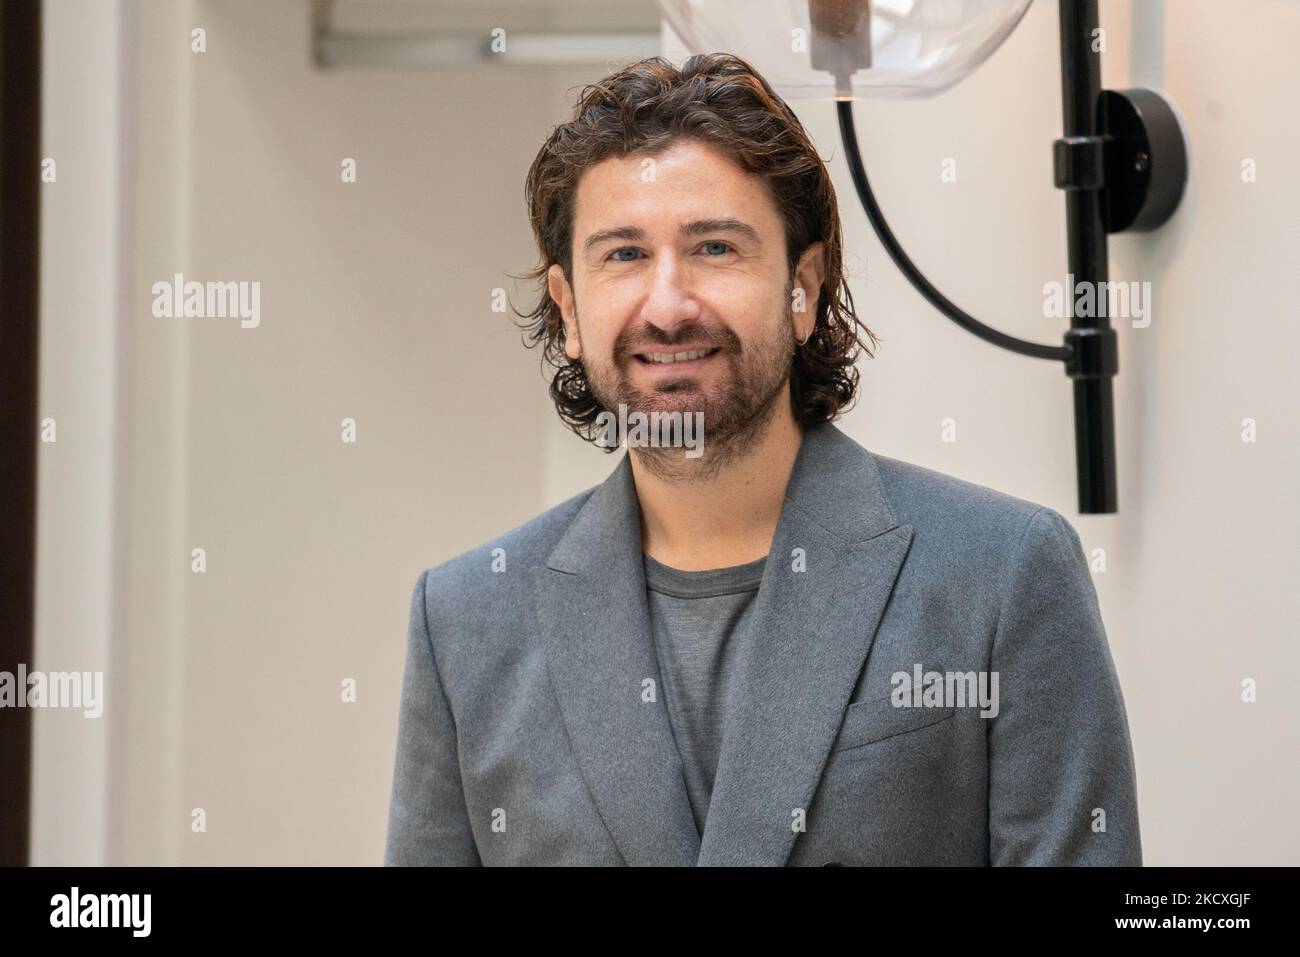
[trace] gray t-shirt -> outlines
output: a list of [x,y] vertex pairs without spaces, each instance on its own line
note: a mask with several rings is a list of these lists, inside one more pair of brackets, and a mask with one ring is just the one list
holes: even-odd
[[643,552],[649,614],[672,731],[683,764],[689,798],[698,830],[703,834],[721,746],[725,714],[737,662],[737,649],[731,639],[748,617],[761,580],[766,557],[742,565],[703,571],[685,571],[669,567]]

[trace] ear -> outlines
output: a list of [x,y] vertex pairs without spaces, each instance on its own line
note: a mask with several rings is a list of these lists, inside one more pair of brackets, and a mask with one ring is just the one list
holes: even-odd
[[803,290],[803,311],[795,311],[793,317],[796,339],[803,339],[812,328],[816,318],[820,292],[826,275],[824,249],[824,244],[819,241],[810,245],[802,254],[795,268],[795,283],[796,295],[799,289]]
[[577,360],[581,355],[581,344],[573,307],[574,299],[571,287],[564,275],[562,266],[557,263],[550,267],[547,274],[548,292],[552,300],[556,302],[560,309],[565,329],[565,351],[570,359]]

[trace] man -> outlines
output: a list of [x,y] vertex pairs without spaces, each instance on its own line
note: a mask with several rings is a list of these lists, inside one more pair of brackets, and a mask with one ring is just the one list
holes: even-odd
[[1059,512],[865,450],[831,422],[855,398],[860,327],[842,272],[840,227],[830,177],[798,120],[744,60],[720,55],[690,58],[680,70],[658,58],[633,65],[584,90],[572,120],[555,130],[533,164],[526,187],[546,285],[528,324],[556,370],[550,392],[565,423],[592,441],[608,436],[609,414],[702,416],[703,452],[633,440],[608,479],[497,539],[423,573],[414,590],[385,860],[387,864],[816,865],[839,864],[1141,864],[1134,769],[1124,705],[1079,537]]

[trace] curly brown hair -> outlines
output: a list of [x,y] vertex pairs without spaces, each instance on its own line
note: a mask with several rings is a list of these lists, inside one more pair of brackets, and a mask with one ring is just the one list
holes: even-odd
[[529,312],[518,312],[528,348],[543,344],[542,361],[555,370],[549,391],[561,418],[575,432],[592,442],[600,407],[581,363],[565,353],[565,329],[559,304],[550,296],[545,277],[552,264],[560,264],[567,280],[572,283],[572,235],[576,188],[582,171],[604,159],[632,154],[657,155],[677,140],[688,138],[717,147],[746,170],[766,178],[783,219],[791,280],[803,252],[817,240],[824,244],[825,277],[818,297],[814,331],[806,343],[795,350],[790,376],[792,412],[801,428],[835,419],[856,400],[859,348],[869,356],[879,340],[857,317],[843,270],[841,225],[831,177],[799,120],[750,63],[735,55],[719,53],[687,57],[680,69],[661,56],[634,63],[583,89],[570,120],[554,128],[532,164],[526,179],[527,206],[541,262],[519,278],[541,282],[541,298]]

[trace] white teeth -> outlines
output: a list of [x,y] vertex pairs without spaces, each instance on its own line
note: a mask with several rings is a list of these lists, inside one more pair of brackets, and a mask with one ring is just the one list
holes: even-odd
[[674,354],[652,353],[645,356],[649,361],[657,363],[668,363],[698,359],[709,355],[714,349],[678,353]]

